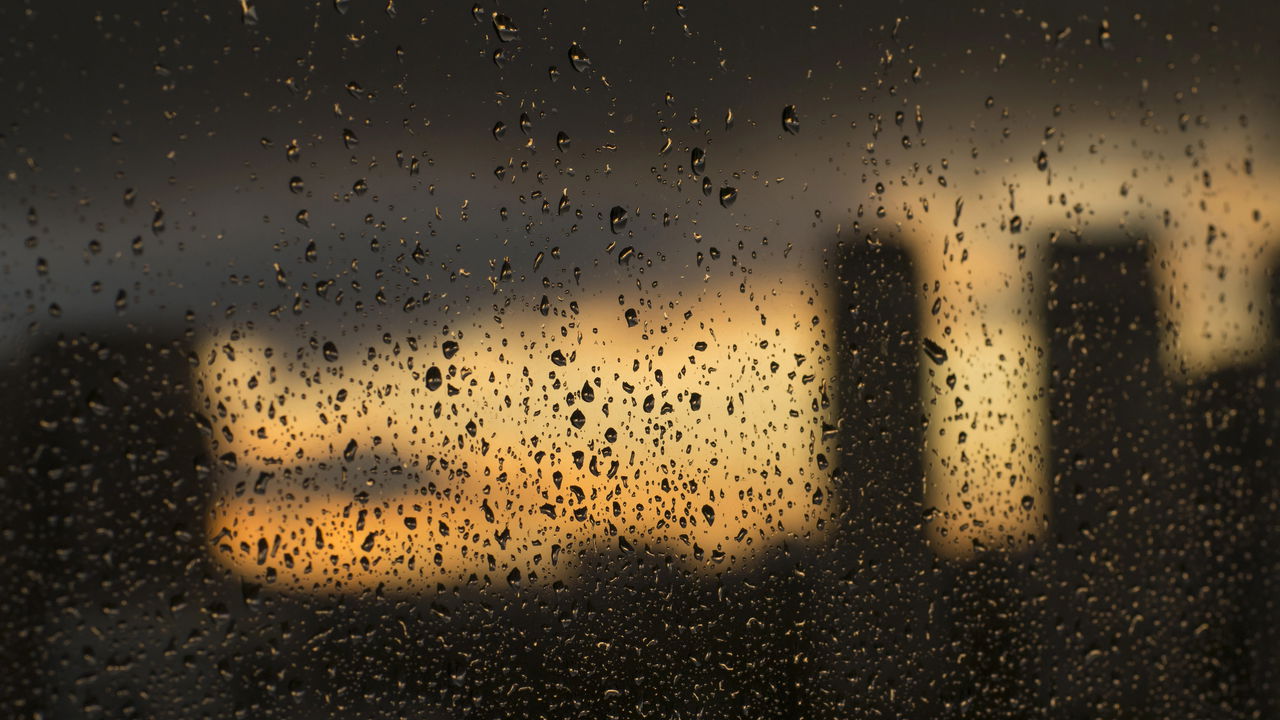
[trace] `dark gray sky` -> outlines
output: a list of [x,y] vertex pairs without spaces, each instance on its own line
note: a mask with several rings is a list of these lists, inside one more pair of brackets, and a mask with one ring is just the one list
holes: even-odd
[[[1191,146],[1245,116],[1259,147],[1274,147],[1275,9],[1241,3],[1219,9],[1195,2],[1132,7],[1054,3],[977,8],[941,3],[690,3],[683,15],[668,1],[485,5],[478,21],[469,3],[357,2],[341,13],[331,0],[304,4],[257,3],[255,25],[244,24],[239,3],[114,3],[104,9],[15,2],[0,10],[5,33],[0,74],[9,101],[3,109],[3,167],[0,326],[11,350],[26,342],[32,322],[44,333],[108,327],[179,327],[187,310],[206,323],[262,320],[298,293],[309,301],[305,323],[403,323],[403,300],[417,294],[492,298],[488,277],[509,257],[515,275],[497,301],[528,307],[544,293],[543,282],[573,282],[578,267],[582,293],[669,289],[704,282],[697,254],[713,246],[764,273],[787,263],[823,282],[822,249],[870,228],[874,206],[916,200],[921,190],[875,191],[884,179],[925,177],[946,163],[985,171],[1022,157],[1013,146],[1039,143],[1046,124],[1080,127],[1165,152],[1184,112],[1193,120],[1184,141]],[[704,196],[688,162],[692,147],[704,148],[713,195]],[[508,15],[519,37],[503,43],[490,19],[495,10]],[[800,133],[784,133],[780,116],[788,104],[797,107]],[[608,214],[617,205],[629,211],[624,232],[611,233]],[[568,54],[576,42],[592,63],[583,73],[574,69]],[[721,187],[737,188],[737,202],[726,210],[716,201]],[[315,283],[334,279],[328,301],[315,297]],[[1110,48],[1099,47],[1102,21],[1110,23]],[[628,266],[615,260],[625,246],[638,253]],[[299,160],[286,161],[286,148],[296,140]],[[572,140],[562,152],[555,145],[561,131]],[[976,174],[952,173],[960,187]],[[564,191],[570,210],[555,211]]]

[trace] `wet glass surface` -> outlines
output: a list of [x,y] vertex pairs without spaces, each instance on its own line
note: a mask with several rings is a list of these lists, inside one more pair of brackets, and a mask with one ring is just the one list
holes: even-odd
[[0,7],[2,210],[0,481],[0,711],[14,718],[609,717],[1267,718],[1280,713],[1280,382],[1276,135],[1277,10],[1266,6],[991,5],[584,2],[496,6],[345,1],[239,3],[118,3],[101,9],[22,2]]

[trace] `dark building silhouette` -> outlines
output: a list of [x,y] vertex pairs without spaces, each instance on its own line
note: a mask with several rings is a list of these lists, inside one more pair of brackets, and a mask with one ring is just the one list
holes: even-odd
[[1059,702],[1077,716],[1140,717],[1149,712],[1168,717],[1266,717],[1265,685],[1253,667],[1265,634],[1242,627],[1269,604],[1266,594],[1249,595],[1245,587],[1275,576],[1276,566],[1253,551],[1262,547],[1258,513],[1268,467],[1275,467],[1274,423],[1259,406],[1268,373],[1259,367],[1224,370],[1190,384],[1164,371],[1158,358],[1163,326],[1156,309],[1146,241],[1128,241],[1100,246],[1061,244],[1051,248],[1049,297],[1054,523],[1053,537],[1046,554],[1062,663],[1056,672]]

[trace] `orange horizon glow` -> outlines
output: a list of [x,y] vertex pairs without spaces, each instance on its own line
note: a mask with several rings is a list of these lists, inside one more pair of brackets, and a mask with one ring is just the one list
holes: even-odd
[[[571,579],[586,557],[627,544],[668,554],[682,567],[716,573],[751,562],[766,548],[785,541],[807,543],[824,532],[831,489],[820,458],[833,455],[823,431],[834,418],[827,388],[833,376],[827,313],[802,293],[771,293],[767,298],[729,291],[638,314],[638,327],[629,327],[617,302],[585,301],[578,316],[485,323],[452,334],[459,349],[446,360],[440,339],[424,339],[416,350],[339,338],[338,359],[328,362],[322,352],[257,336],[205,339],[196,378],[202,410],[214,418],[213,454],[234,454],[236,470],[224,470],[206,524],[219,561],[242,577],[296,592],[356,591],[376,587],[402,593],[483,578]],[[439,387],[429,390],[427,376],[439,370]]]

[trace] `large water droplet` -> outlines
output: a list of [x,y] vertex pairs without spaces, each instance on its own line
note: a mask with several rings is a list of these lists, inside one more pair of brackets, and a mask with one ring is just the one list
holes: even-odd
[[511,20],[508,16],[495,12],[492,16],[493,27],[499,38],[503,42],[509,42],[518,39],[519,35],[519,29]]
[[948,358],[948,354],[945,349],[929,338],[923,338],[922,343],[923,349],[927,357],[937,365],[941,365],[946,362]]
[[615,235],[625,229],[627,221],[627,212],[622,206],[614,206],[610,212],[610,229]]
[[703,175],[706,167],[705,153],[702,148],[695,147],[691,152],[690,164],[691,170],[695,175]]
[[737,188],[725,186],[720,189],[719,197],[719,201],[722,207],[728,208],[736,201],[738,193]]
[[783,128],[787,133],[796,134],[799,132],[800,126],[796,105],[787,105],[782,112],[782,124]]
[[441,386],[443,382],[442,373],[438,367],[433,366],[425,372],[425,384],[428,390],[433,391],[438,390]]
[[591,66],[591,60],[577,43],[573,43],[568,52],[568,58],[574,70],[581,73],[587,71]]

